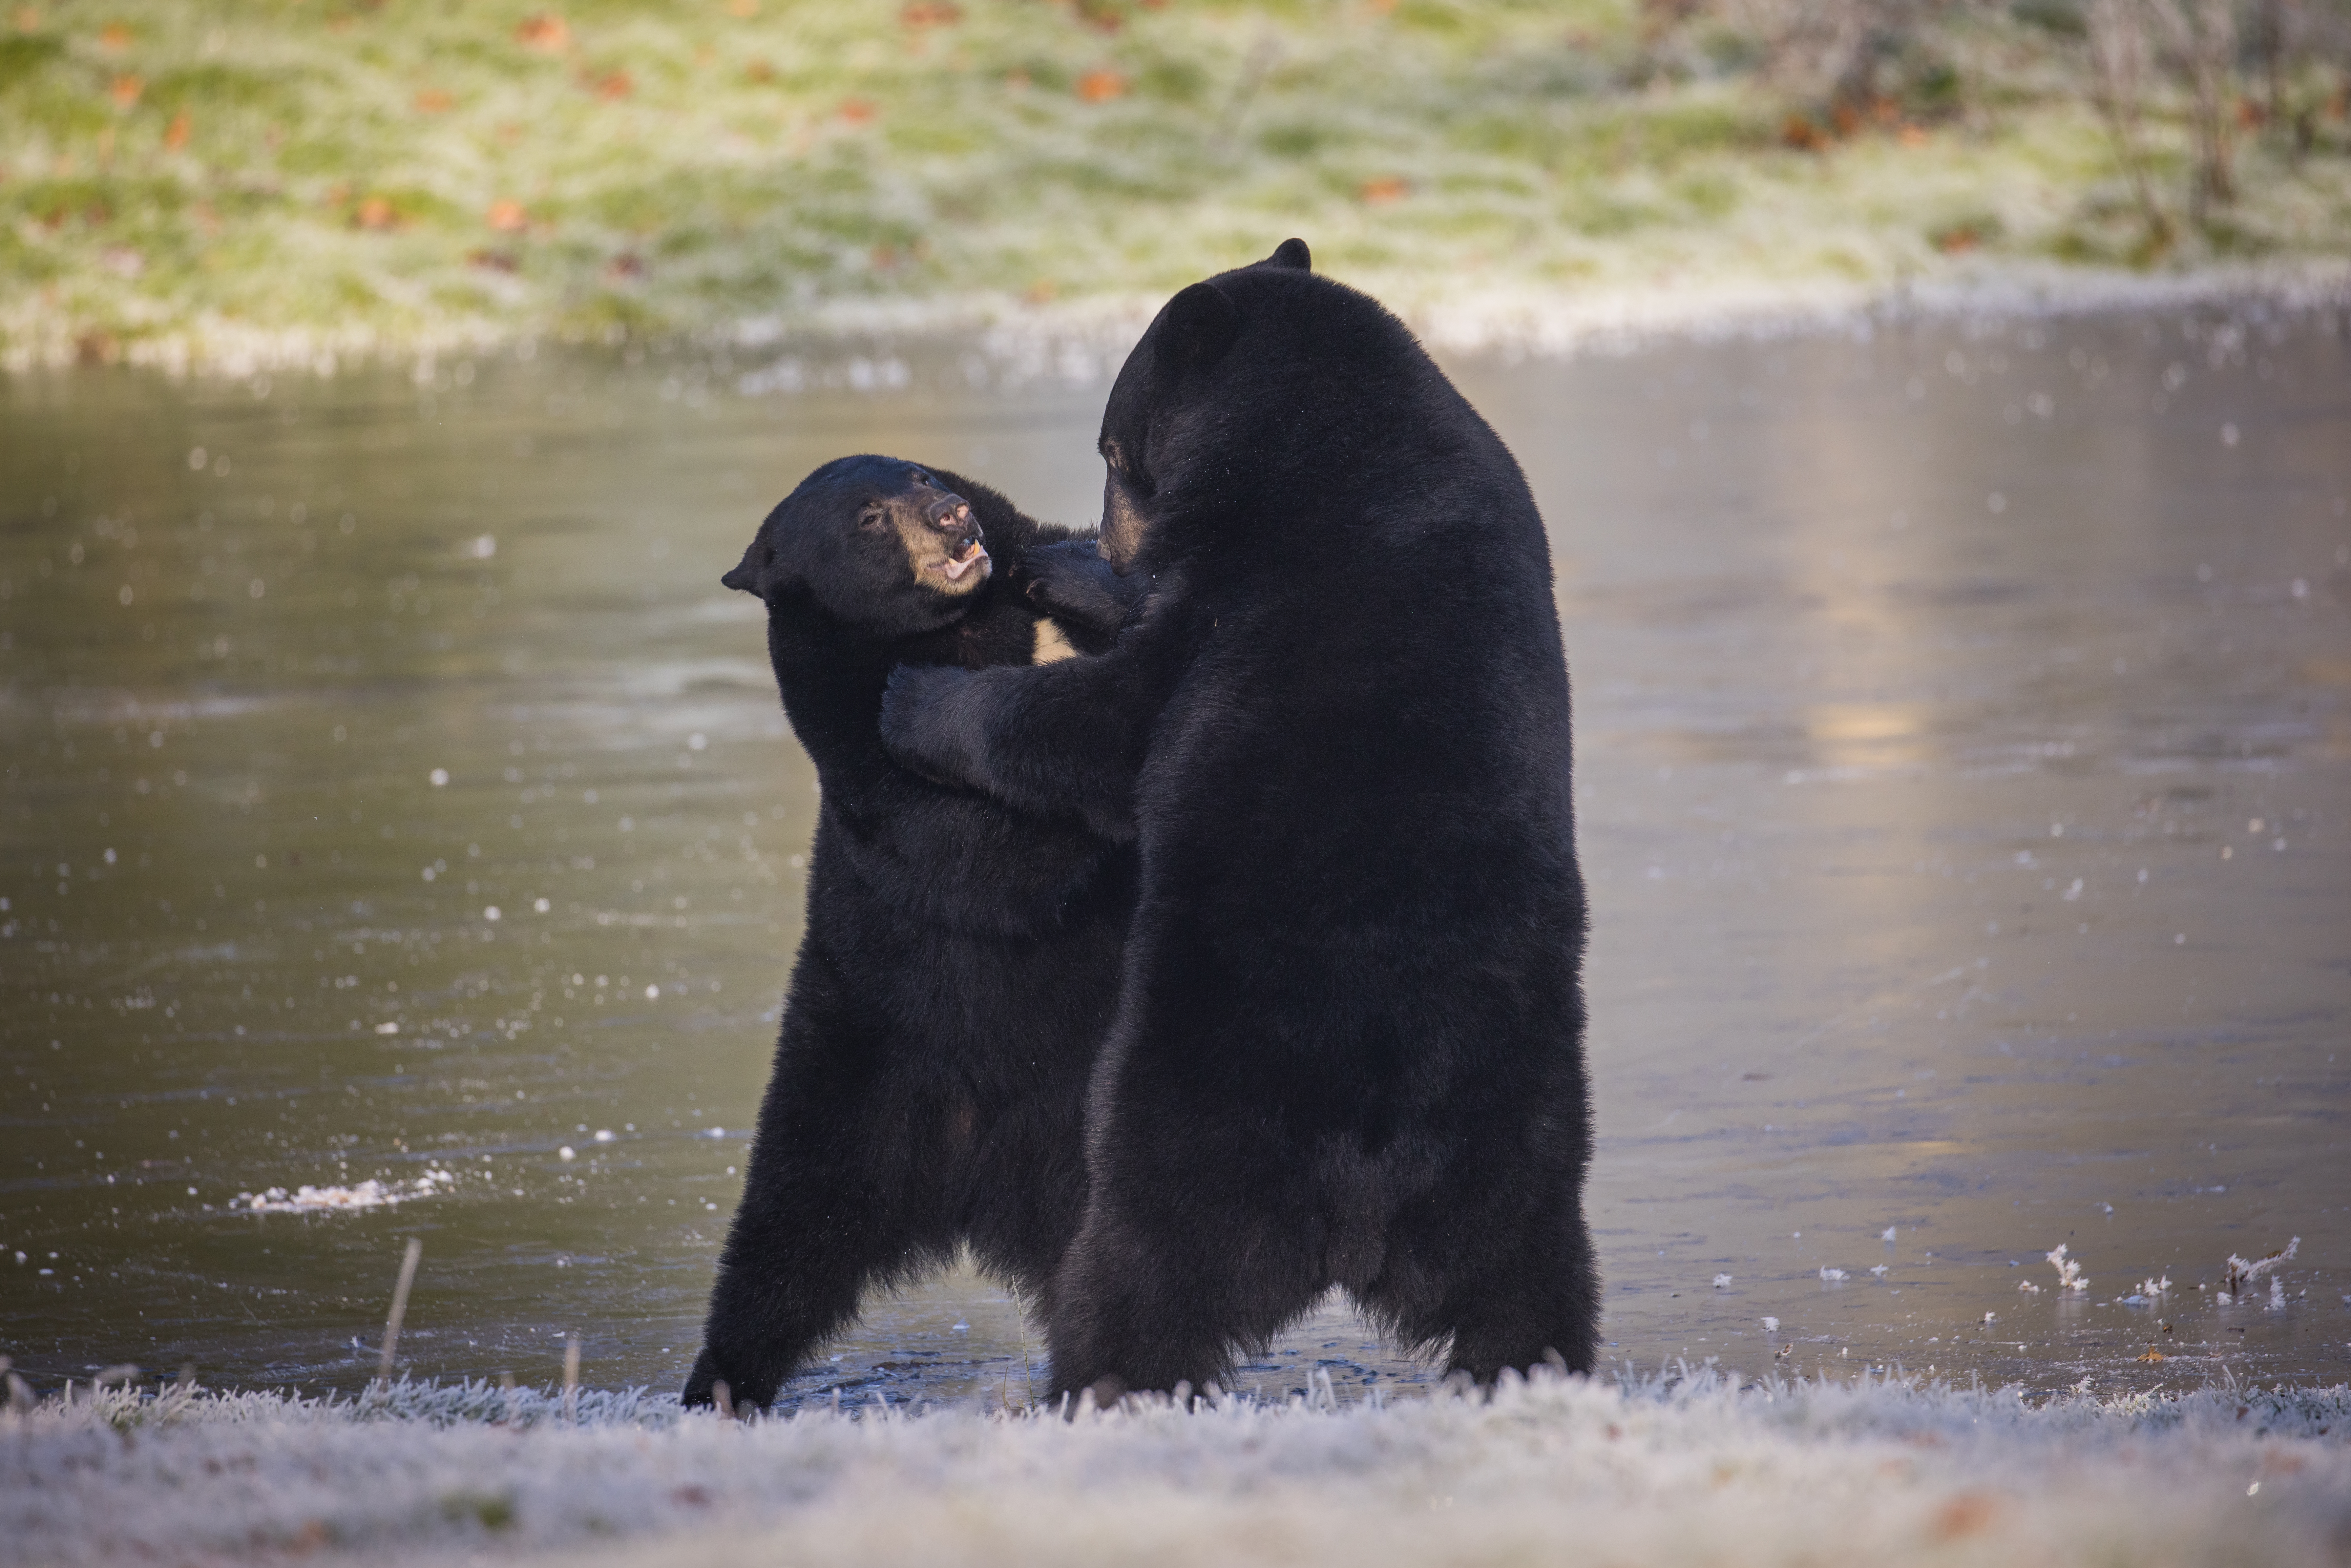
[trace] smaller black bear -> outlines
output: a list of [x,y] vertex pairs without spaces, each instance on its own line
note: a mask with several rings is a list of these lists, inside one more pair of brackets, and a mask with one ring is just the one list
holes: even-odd
[[1034,522],[993,491],[937,469],[871,455],[825,464],[772,511],[726,583],[767,603],[770,656],[791,726],[818,768],[822,801],[810,872],[808,915],[741,1197],[722,1256],[700,1355],[683,1394],[687,1405],[708,1405],[718,1379],[737,1399],[765,1406],[813,1347],[853,1319],[862,1290],[905,1283],[968,1244],[982,1265],[1047,1306],[1056,1267],[1084,1206],[1082,1125],[1086,1076],[1114,1006],[1133,858],[1075,825],[1028,816],[975,792],[935,784],[893,762],[881,745],[877,718],[887,677],[899,664],[1026,664],[1038,655],[1042,606],[1080,649],[1104,647],[1136,598],[1095,556],[1092,541]]

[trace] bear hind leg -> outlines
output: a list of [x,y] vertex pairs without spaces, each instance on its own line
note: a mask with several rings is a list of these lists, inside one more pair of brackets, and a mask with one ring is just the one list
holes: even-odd
[[1587,1375],[1595,1365],[1600,1293],[1590,1243],[1580,1212],[1528,1225],[1520,1239],[1479,1267],[1458,1259],[1455,1277],[1377,1280],[1363,1294],[1363,1307],[1410,1346],[1448,1345],[1447,1371],[1467,1373],[1480,1385],[1490,1385],[1505,1367],[1523,1373],[1546,1363]]
[[[1233,1249],[1206,1259],[1171,1238],[1155,1235],[1096,1204],[1064,1260],[1058,1280],[1049,1335],[1054,1397],[1092,1392],[1104,1405],[1129,1392],[1173,1392],[1180,1383],[1200,1387],[1228,1375],[1235,1350],[1262,1343],[1312,1308],[1324,1286],[1292,1252],[1280,1248]],[[1261,1260],[1255,1268],[1234,1266],[1235,1251]]]

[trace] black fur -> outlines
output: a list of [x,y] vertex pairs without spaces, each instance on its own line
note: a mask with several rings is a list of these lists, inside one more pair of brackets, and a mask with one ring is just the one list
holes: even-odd
[[[977,667],[1029,663],[1045,581],[1018,568],[1069,536],[1033,522],[985,486],[893,459],[862,455],[822,466],[770,514],[727,585],[757,592],[768,605],[770,655],[792,727],[818,768],[822,800],[809,880],[807,920],[737,1213],[729,1230],[686,1403],[709,1404],[717,1378],[738,1398],[764,1406],[813,1348],[852,1319],[862,1291],[910,1281],[968,1243],[982,1264],[1044,1305],[1084,1198],[1081,1119],[1089,1063],[1112,1016],[1124,921],[1132,896],[1131,857],[1071,822],[1032,817],[967,789],[933,784],[890,760],[876,722],[887,675],[901,663]],[[995,564],[1017,569],[958,598],[917,580],[900,529],[947,528],[946,547],[968,538],[950,504],[967,500]],[[1063,544],[1054,579],[1107,609],[1112,623],[1066,622],[1073,642],[1106,643],[1133,591],[1102,587],[1090,539]]]
[[1512,456],[1397,322],[1369,298],[1311,274],[1295,241],[1268,261],[1186,288],[1168,303],[1122,370],[1105,412],[1103,549],[1121,570],[1153,584],[1148,610],[1106,655],[1026,670],[900,670],[883,710],[884,737],[912,764],[1140,846],[1140,883],[1115,1025],[1097,1063],[1088,1117],[1089,1207],[1061,1271],[1050,1339],[1056,1388],[1102,1393],[1206,1382],[1340,1285],[1401,1339],[1483,1379],[1552,1358],[1588,1371],[1595,1351],[1598,1287],[1580,1197],[1589,1144],[1580,966],[1587,913],[1573,837],[1569,695],[1544,528]]

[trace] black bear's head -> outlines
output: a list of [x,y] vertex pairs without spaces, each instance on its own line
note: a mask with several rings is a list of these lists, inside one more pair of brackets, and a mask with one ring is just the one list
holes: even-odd
[[992,569],[972,507],[919,465],[894,458],[869,455],[839,458],[815,470],[767,517],[739,564],[722,577],[724,586],[757,594],[778,613],[809,601],[843,623],[887,636],[916,635],[944,626],[960,616]]
[[1106,471],[1100,550],[1123,576],[1143,559],[1159,563],[1198,543],[1215,517],[1258,513],[1288,476],[1328,475],[1335,456],[1327,432],[1346,423],[1348,368],[1362,356],[1364,391],[1395,386],[1394,336],[1409,337],[1374,301],[1312,273],[1308,246],[1293,237],[1261,261],[1184,288],[1165,305],[1123,364],[1106,405],[1099,443]]

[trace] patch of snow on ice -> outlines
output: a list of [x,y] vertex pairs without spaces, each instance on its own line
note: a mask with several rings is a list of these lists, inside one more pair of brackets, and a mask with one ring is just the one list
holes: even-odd
[[434,1169],[412,1182],[386,1184],[373,1177],[351,1186],[318,1186],[305,1184],[290,1191],[281,1186],[272,1186],[259,1193],[239,1192],[235,1207],[255,1213],[298,1213],[364,1209],[392,1206],[434,1195],[454,1185],[456,1178],[447,1171]]

